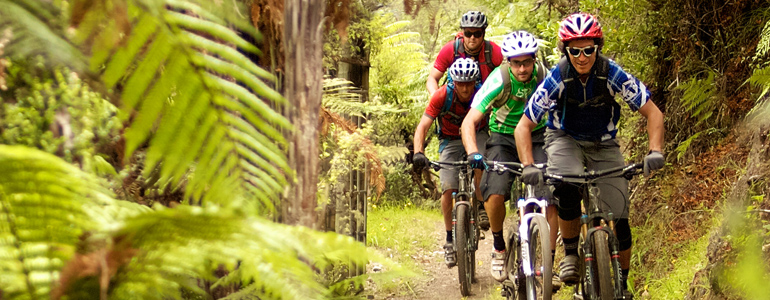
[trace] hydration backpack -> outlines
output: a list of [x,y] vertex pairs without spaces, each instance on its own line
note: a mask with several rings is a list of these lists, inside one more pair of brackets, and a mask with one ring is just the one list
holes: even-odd
[[[504,105],[508,100],[511,93],[511,89],[510,66],[508,60],[504,59],[500,66],[501,69],[499,73],[503,84],[503,88],[502,92],[497,95],[492,101],[493,107],[498,108]],[[537,60],[535,65],[536,69],[536,80],[538,87],[544,79],[547,74],[547,70],[544,64],[539,60]],[[525,102],[529,99],[519,99],[519,97],[513,96],[519,101]]]

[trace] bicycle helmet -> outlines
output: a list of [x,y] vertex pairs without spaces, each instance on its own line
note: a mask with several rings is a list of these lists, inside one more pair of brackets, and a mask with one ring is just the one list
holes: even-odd
[[502,43],[502,54],[505,58],[509,58],[525,54],[535,55],[538,50],[538,44],[534,36],[528,32],[523,30],[513,32],[505,36]]
[[459,58],[449,67],[449,74],[453,82],[469,82],[476,81],[479,76],[479,68],[477,63],[473,59],[469,58]]
[[484,29],[488,26],[487,18],[482,12],[478,11],[469,11],[462,16],[461,21],[460,28],[479,28]]
[[564,43],[577,39],[602,39],[603,35],[601,25],[595,17],[586,13],[574,13],[563,20],[558,32],[559,40]]

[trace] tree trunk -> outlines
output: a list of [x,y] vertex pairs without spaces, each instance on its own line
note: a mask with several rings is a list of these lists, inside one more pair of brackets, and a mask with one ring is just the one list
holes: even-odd
[[290,138],[289,161],[296,173],[296,181],[289,189],[283,207],[284,223],[317,228],[316,219],[318,168],[319,152],[318,154],[319,139],[318,135],[319,113],[322,96],[322,49],[323,45],[322,34],[322,21],[326,2],[319,0],[285,0],[284,21],[284,49],[286,57],[285,62],[285,96],[290,103],[289,118],[294,126],[294,130]]

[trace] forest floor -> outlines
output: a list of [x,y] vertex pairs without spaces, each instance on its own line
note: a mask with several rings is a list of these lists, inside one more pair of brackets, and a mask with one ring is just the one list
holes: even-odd
[[[492,278],[489,271],[493,241],[490,230],[485,232],[486,238],[479,242],[479,248],[476,253],[476,276],[477,282],[472,285],[472,295],[464,298],[460,295],[457,267],[448,270],[444,262],[444,253],[442,247],[445,242],[445,232],[443,223],[440,218],[435,218],[422,219],[421,225],[431,224],[433,231],[427,234],[415,233],[414,239],[424,239],[425,243],[413,241],[409,244],[421,244],[425,247],[416,247],[412,250],[403,250],[401,254],[396,254],[392,256],[396,261],[404,261],[404,256],[408,256],[408,262],[418,274],[415,278],[405,279],[397,288],[369,287],[369,299],[398,300],[415,299],[438,300],[463,299],[475,299],[479,300],[502,299],[499,283]],[[387,217],[378,220],[372,225],[385,226],[405,226],[403,220],[392,217],[388,212]],[[377,247],[379,251],[388,255],[399,252],[390,247]],[[505,229],[514,221],[515,216],[509,211],[506,217]],[[555,299],[571,299],[568,292],[562,291]],[[388,232],[399,231],[394,228],[388,228]],[[398,232],[389,236],[398,236]],[[377,224],[381,220],[386,221]]]

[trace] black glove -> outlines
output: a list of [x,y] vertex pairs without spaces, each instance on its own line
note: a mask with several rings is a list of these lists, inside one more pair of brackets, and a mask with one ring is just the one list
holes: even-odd
[[426,156],[422,153],[415,153],[413,157],[413,167],[415,171],[416,172],[420,172],[430,163]]
[[660,169],[665,165],[665,161],[663,156],[661,152],[657,151],[650,151],[644,159],[644,168],[643,168],[645,176],[649,176],[651,170],[652,171]]
[[542,183],[543,179],[543,175],[540,169],[532,165],[527,165],[529,166],[524,167],[521,177],[522,182],[526,184],[533,185],[538,185]]
[[467,160],[470,166],[475,169],[486,169],[486,164],[485,164],[483,155],[477,152],[475,152],[468,155]]

